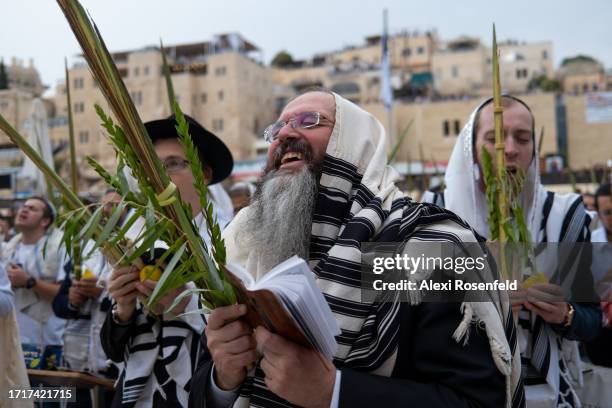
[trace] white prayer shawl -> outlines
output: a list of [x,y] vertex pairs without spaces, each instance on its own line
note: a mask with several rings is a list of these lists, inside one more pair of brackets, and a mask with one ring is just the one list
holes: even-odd
[[[387,164],[388,143],[384,128],[375,117],[334,93],[336,105],[336,122],[327,147],[325,161],[319,185],[318,199],[325,201],[326,208],[320,208],[322,214],[318,214],[316,206],[311,238],[310,266],[324,295],[341,302],[361,303],[360,291],[334,280],[329,270],[338,266],[338,262],[350,263],[358,270],[362,261],[359,239],[352,240],[349,231],[351,221],[362,219],[372,225],[373,234],[367,240],[383,239],[386,234],[393,239],[390,227],[399,225],[400,239],[407,239],[421,228],[439,231],[451,231],[465,241],[475,241],[474,234],[451,213],[439,214],[437,207],[420,207],[404,196],[395,184],[399,179],[397,172]],[[335,355],[335,361],[355,366],[381,376],[391,376],[398,350],[381,350],[385,344],[395,344],[392,339],[387,342],[392,323],[381,323],[379,327],[365,329],[364,323],[375,320],[393,321],[399,308],[397,302],[387,302],[382,306],[372,306],[371,314],[363,316],[334,312],[344,337]],[[481,302],[462,304],[463,320],[455,333],[448,333],[458,341],[465,340],[471,322],[484,322],[496,366],[507,379],[507,406],[511,406],[513,394],[517,388],[520,367],[513,363],[513,359],[504,330],[504,324],[510,314],[508,301],[497,304]],[[257,279],[268,271],[262,269],[258,254],[238,245],[236,237],[244,229],[243,224],[252,214],[249,206],[240,211],[224,232],[228,262],[236,262],[244,266]],[[267,398],[274,398],[255,371],[255,379],[245,388],[262,392],[257,402],[251,401],[250,395],[241,395],[233,406],[238,407],[256,406]],[[336,219],[326,212],[332,207],[351,203],[351,207],[346,219]],[[359,339],[352,338],[348,333],[360,333]],[[324,216],[326,221],[316,221]]]
[[0,407],[13,408],[20,408],[31,407],[32,403],[23,399],[19,400],[16,399],[12,400],[8,399],[7,390],[14,389],[29,389],[30,385],[26,369],[24,357],[22,351],[19,330],[14,311],[0,317],[0,369],[2,373],[0,376]]
[[[487,98],[471,114],[468,122],[460,133],[451,155],[445,174],[444,207],[456,213],[481,235],[488,238],[490,234],[487,218],[488,208],[485,195],[478,186],[481,175],[474,158],[473,145],[475,119],[479,110],[491,100]],[[524,182],[524,186],[520,195],[521,204],[525,214],[527,226],[533,242],[540,243],[545,235],[549,242],[556,242],[560,234],[564,217],[578,197],[576,194],[555,194],[553,204],[545,228],[540,230],[543,214],[543,208],[547,194],[540,182],[539,170],[537,160],[532,160]],[[578,343],[561,339],[550,327],[546,326],[551,352],[550,359],[551,363],[546,380],[549,386],[543,393],[539,392],[533,396],[533,387],[526,387],[526,400],[537,398],[550,400],[550,406],[556,406],[559,387],[559,356],[563,358],[575,382],[581,382],[581,366],[578,351]],[[544,272],[549,279],[557,268],[557,256],[547,256],[547,259],[537,258],[538,270]],[[519,330],[519,344],[525,346],[526,340],[524,330]],[[424,201],[431,201],[433,196],[430,192],[424,196]],[[563,352],[560,356],[557,340],[561,341]],[[539,157],[536,144],[534,141],[534,157]],[[551,255],[551,250],[545,252]],[[539,389],[544,387],[535,386]]]

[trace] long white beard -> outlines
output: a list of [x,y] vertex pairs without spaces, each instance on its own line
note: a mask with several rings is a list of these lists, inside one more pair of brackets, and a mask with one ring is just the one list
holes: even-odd
[[252,215],[246,223],[243,230],[238,234],[237,239],[240,245],[258,255],[260,267],[267,271],[295,254],[308,260],[310,238],[312,226],[312,219],[317,189],[317,177],[310,169],[305,166],[297,172],[271,171],[265,175],[254,196],[250,205],[253,209]]

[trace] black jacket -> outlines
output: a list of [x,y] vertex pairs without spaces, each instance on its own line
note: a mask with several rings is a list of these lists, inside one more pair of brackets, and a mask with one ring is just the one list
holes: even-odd
[[[505,407],[506,379],[495,366],[485,332],[473,325],[467,345],[455,342],[452,336],[462,317],[457,303],[424,303],[416,307],[403,303],[400,309],[400,326],[398,354],[392,377],[386,378],[340,367],[341,375],[339,407],[384,407],[388,408],[409,406],[430,408],[491,407]],[[190,407],[197,408],[206,407],[206,395],[212,362],[210,354],[206,347],[206,339],[203,335],[204,348],[191,384]]]

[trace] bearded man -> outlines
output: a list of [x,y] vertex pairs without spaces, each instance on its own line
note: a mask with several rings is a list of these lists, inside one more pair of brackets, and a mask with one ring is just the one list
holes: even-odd
[[363,242],[451,241],[477,242],[468,226],[452,213],[432,205],[416,203],[403,195],[395,185],[399,175],[386,164],[387,144],[384,128],[373,116],[336,94],[318,90],[299,95],[285,107],[278,121],[266,130],[265,135],[270,144],[266,171],[250,205],[240,212],[224,232],[228,262],[238,262],[258,279],[280,262],[296,254],[307,260],[317,282],[341,329],[333,361],[323,361],[319,353],[291,342],[259,326],[254,330],[240,319],[246,312],[245,304],[215,309],[209,316],[203,338],[204,350],[192,382],[190,406],[278,407],[283,406],[332,407],[402,407],[412,404],[433,407],[502,406],[521,405],[522,389],[518,381],[518,367],[503,329],[508,327],[509,303],[470,305],[454,303],[401,303],[397,300],[384,302],[369,302],[361,298],[360,283]]

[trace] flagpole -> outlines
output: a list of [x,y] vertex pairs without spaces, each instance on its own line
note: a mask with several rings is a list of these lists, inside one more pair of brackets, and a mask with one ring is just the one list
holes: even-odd
[[390,145],[393,145],[393,109],[392,105],[393,99],[390,74],[391,68],[390,56],[388,46],[388,9],[383,9],[383,27],[382,46],[381,69],[381,84],[380,97],[387,112],[388,129]]

